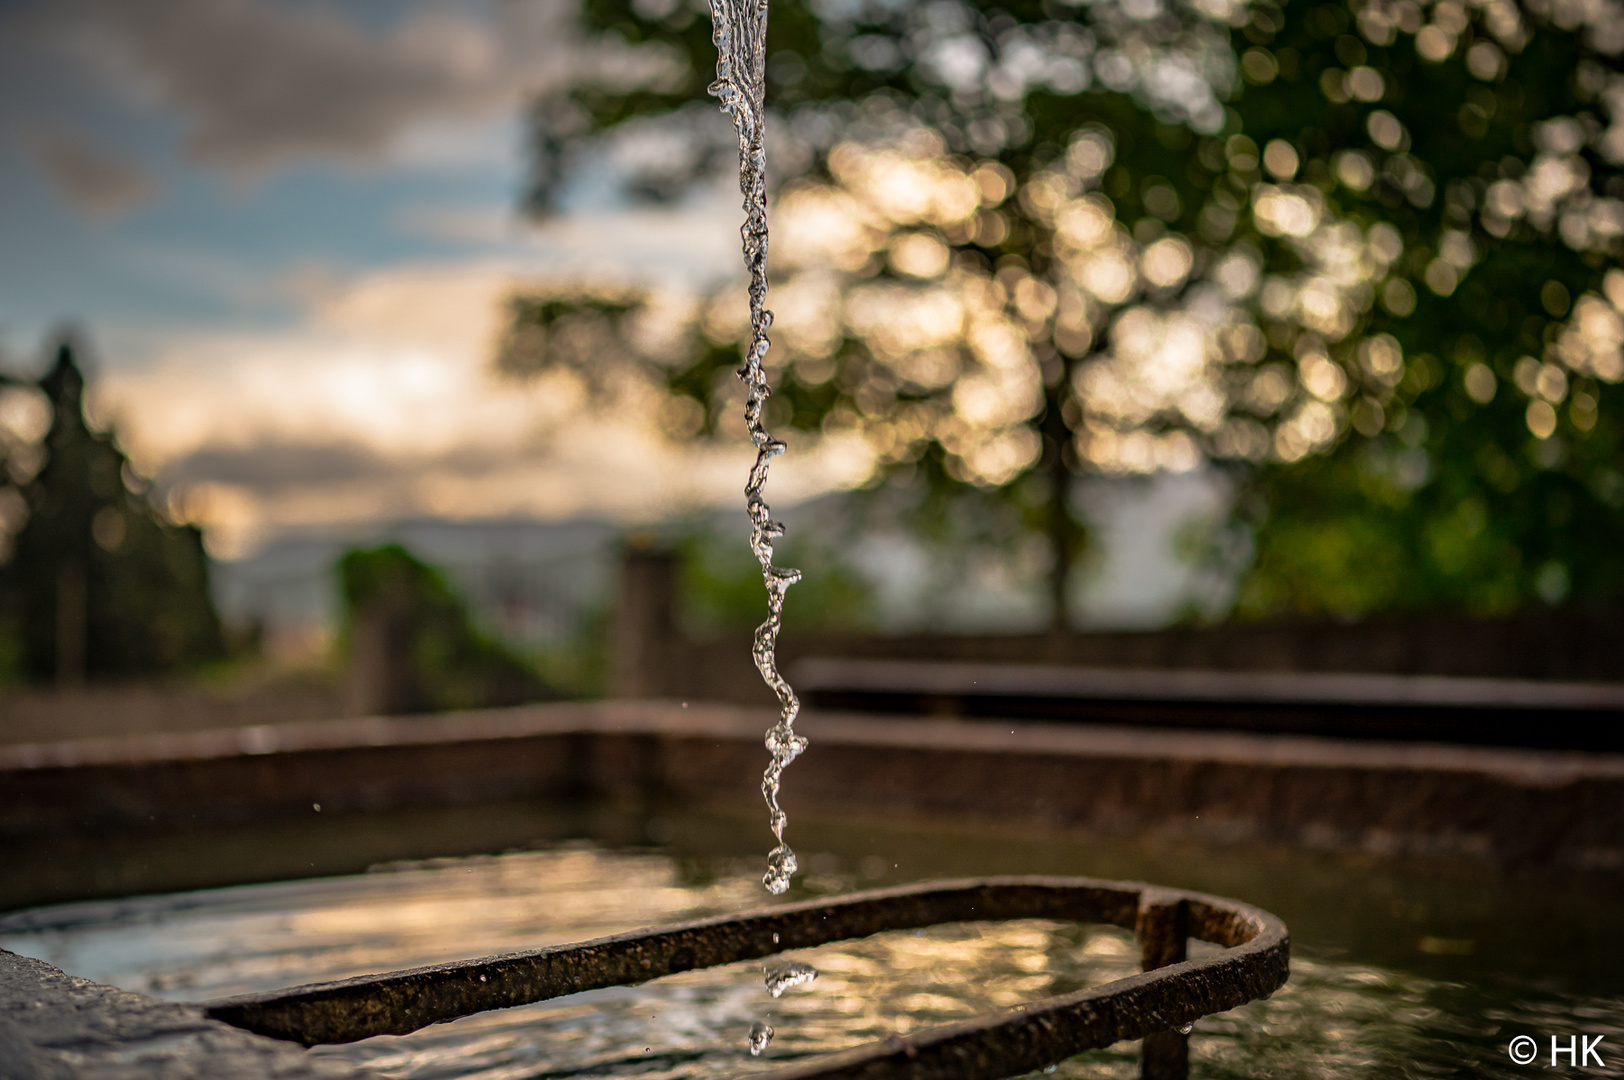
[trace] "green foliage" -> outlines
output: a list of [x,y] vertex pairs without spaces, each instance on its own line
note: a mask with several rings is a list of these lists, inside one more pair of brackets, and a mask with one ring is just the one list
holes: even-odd
[[454,593],[440,573],[396,543],[372,549],[348,551],[341,557],[337,569],[345,614],[345,640],[353,650],[365,636],[386,652],[398,649],[404,656],[384,656],[391,676],[406,685],[390,689],[399,695],[401,712],[414,709],[443,710],[499,706],[554,696],[525,661],[480,631],[470,617],[464,602]]
[[[1355,14],[1360,9],[1305,1],[1261,9],[1236,39],[1262,78],[1237,104],[1256,147],[1281,139],[1298,157],[1300,183],[1322,194],[1330,215],[1368,230],[1383,223],[1403,246],[1390,276],[1332,356],[1358,391],[1348,405],[1352,429],[1322,456],[1261,469],[1252,482],[1248,509],[1257,532],[1257,561],[1240,594],[1241,613],[1332,612],[1342,615],[1426,606],[1501,613],[1533,600],[1595,602],[1624,595],[1624,486],[1619,483],[1620,338],[1624,277],[1616,268],[1624,220],[1618,44],[1606,26],[1554,26],[1540,5],[1392,9],[1393,20]],[[1376,334],[1390,334],[1407,360],[1381,376],[1358,350]],[[1270,341],[1291,340],[1264,315]]]
[[566,641],[541,647],[533,652],[533,666],[543,684],[560,697],[575,700],[591,700],[603,698],[607,687],[607,616],[599,611],[583,621]]
[[[677,541],[681,569],[678,609],[686,630],[700,634],[753,628],[763,620],[761,571],[748,547],[725,539],[712,530],[693,530]],[[798,537],[778,545],[776,562],[802,570],[804,578],[793,594],[794,625],[799,629],[850,630],[867,628],[872,622],[869,587],[839,558],[839,552],[826,544]]]
[[[1065,498],[1076,472],[1132,473],[1226,461],[1241,480],[1240,518],[1253,531],[1257,561],[1240,589],[1241,614],[1364,612],[1423,605],[1499,612],[1532,601],[1617,597],[1624,588],[1617,549],[1624,495],[1617,421],[1624,370],[1624,174],[1624,35],[1603,9],[1505,1],[1293,0],[1249,4],[947,0],[926,6],[774,0],[768,39],[769,90],[781,183],[773,213],[776,304],[772,424],[864,438],[878,461],[876,480],[906,478],[946,497],[989,492],[1050,540],[1057,597],[1082,543]],[[538,105],[537,205],[544,210],[560,176],[593,149],[662,132],[692,147],[636,174],[633,190],[668,199],[731,162],[731,135],[699,98],[714,63],[707,18],[692,4],[587,0],[588,27],[669,52],[661,79],[630,88],[590,84]],[[650,332],[656,302],[641,295],[590,311],[599,330],[589,350],[556,349],[542,335],[592,302],[517,303],[512,341],[535,346],[513,369],[594,368],[588,379],[642,378],[668,396],[662,416],[673,436],[714,435],[739,397],[730,377],[740,333],[723,297],[706,298],[664,334]]]
[[[175,672],[219,659],[224,654],[220,624],[212,603],[201,533],[196,527],[171,523],[150,501],[111,432],[92,431],[83,414],[84,379],[70,341],[61,343],[51,370],[36,384],[49,403],[53,415],[43,443],[44,464],[10,491],[26,514],[0,579],[16,636],[15,654],[21,676],[37,681],[140,676]],[[8,447],[16,470],[32,448]]]

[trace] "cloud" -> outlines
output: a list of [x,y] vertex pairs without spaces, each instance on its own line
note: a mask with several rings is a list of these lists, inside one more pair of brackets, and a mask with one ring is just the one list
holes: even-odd
[[46,126],[33,126],[23,133],[22,142],[58,194],[79,212],[92,218],[107,219],[119,216],[150,200],[158,188],[151,176],[137,165],[103,148],[95,146],[68,132]]
[[403,233],[467,245],[483,245],[487,250],[502,253],[516,265],[544,267],[548,276],[614,280],[701,290],[743,273],[737,230],[743,216],[734,185],[729,181],[675,206],[584,210],[538,223],[523,218],[510,206],[499,204],[405,204],[394,213],[394,226]]
[[[738,503],[752,454],[747,444],[688,447],[666,443],[642,409],[608,416],[585,411],[578,390],[568,380],[516,382],[494,373],[490,361],[506,296],[521,280],[509,266],[471,264],[428,266],[368,274],[333,288],[312,307],[303,326],[275,333],[178,335],[142,370],[109,373],[92,388],[94,415],[112,419],[138,467],[157,478],[178,511],[208,525],[212,552],[237,557],[284,531],[335,528],[414,516],[563,518],[583,513],[642,523],[690,508]],[[784,505],[863,480],[869,467],[866,450],[840,441],[792,440],[791,453],[775,462],[771,496]]]
[[405,234],[458,243],[487,245],[500,243],[512,239],[521,231],[522,225],[513,207],[508,205],[442,205],[406,204],[396,212],[396,224]]
[[368,164],[402,148],[414,161],[445,141],[444,135],[469,122],[515,111],[529,96],[577,81],[632,82],[664,75],[672,62],[669,49],[587,43],[575,28],[574,7],[563,0],[532,0],[496,5],[487,14],[468,6],[421,5],[387,28],[370,27],[329,7],[255,0],[68,0],[50,4],[32,20],[35,33],[66,47],[126,91],[134,91],[182,118],[192,159],[246,178],[304,159]]
[[713,288],[721,279],[743,276],[737,229],[743,216],[734,198],[723,198],[692,207],[691,212],[674,213],[645,209],[605,214],[577,214],[552,222],[537,234],[539,243],[550,252],[557,273],[588,279],[602,277]]

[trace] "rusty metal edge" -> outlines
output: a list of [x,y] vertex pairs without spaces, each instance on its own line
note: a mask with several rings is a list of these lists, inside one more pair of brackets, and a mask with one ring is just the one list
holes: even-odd
[[1130,882],[1056,877],[1002,877],[925,883],[794,904],[552,947],[226,999],[203,1005],[206,1015],[259,1034],[314,1045],[410,1031],[487,1010],[521,1005],[606,986],[635,984],[682,971],[741,961],[894,929],[985,919],[1040,918],[1109,923],[1131,929],[1142,898],[1188,902],[1192,936],[1226,946],[1224,953],[1178,963],[1071,994],[817,1058],[765,1074],[775,1080],[908,1076],[989,1080],[1043,1067],[1085,1050],[1170,1029],[1270,994],[1289,976],[1289,933],[1278,917],[1235,900]]

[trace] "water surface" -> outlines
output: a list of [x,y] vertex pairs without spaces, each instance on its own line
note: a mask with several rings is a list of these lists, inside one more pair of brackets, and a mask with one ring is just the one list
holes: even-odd
[[[762,900],[754,858],[574,842],[508,854],[390,863],[369,873],[38,908],[0,917],[0,945],[93,979],[172,1000],[193,1000],[569,941],[759,906]],[[463,1019],[415,1033],[311,1051],[365,1065],[386,1078],[703,1077],[734,1075],[1118,978],[1136,970],[1132,936],[1115,928],[1040,921],[962,924],[890,934],[788,954],[819,969],[818,980],[770,999],[757,961]],[[1615,984],[1554,955],[1547,976],[1525,972],[1525,959],[1508,962],[1479,925],[1471,938],[1406,933],[1391,951],[1360,946],[1369,930],[1353,927],[1342,939],[1308,921],[1308,940],[1297,934],[1292,981],[1272,998],[1198,1023],[1192,1041],[1195,1077],[1526,1077],[1545,1065],[1515,1066],[1505,1050],[1513,1035],[1603,1035],[1608,1066],[1582,1075],[1624,1075],[1624,1007]],[[893,881],[901,865],[825,852],[808,859],[813,871],[791,899]],[[1136,1076],[1134,1046],[1127,1044],[1059,1063],[1058,1077]],[[778,1034],[759,1059],[747,1052],[751,1025],[769,1021]],[[1373,918],[1368,899],[1349,890],[1344,922]],[[1394,927],[1413,925],[1412,912],[1386,913]]]

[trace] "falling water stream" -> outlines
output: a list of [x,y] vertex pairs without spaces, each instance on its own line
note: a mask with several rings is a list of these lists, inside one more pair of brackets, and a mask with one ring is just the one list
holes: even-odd
[[[749,275],[750,339],[739,375],[747,388],[745,423],[757,453],[744,493],[752,526],[751,547],[761,567],[768,596],[768,616],[753,634],[753,662],[781,705],[780,721],[766,732],[765,745],[771,756],[761,784],[776,845],[769,854],[763,884],[772,895],[786,892],[798,867],[797,857],[783,838],[788,819],[779,802],[783,770],[807,747],[807,740],[793,730],[800,704],[793,690],[777,669],[776,648],[786,590],[801,578],[798,570],[773,566],[773,541],[785,534],[785,525],[773,519],[763,493],[772,459],[786,448],[765,429],[763,414],[771,390],[764,368],[773,313],[766,309],[768,236],[765,176],[765,43],[768,15],[768,0],[710,0],[714,40],[718,55],[716,80],[707,88],[733,122],[738,137],[740,186],[746,218],[740,229],[744,262]],[[807,964],[793,963],[766,971],[766,986],[775,1000],[787,989],[816,979],[817,971]],[[773,1025],[758,1019],[747,1034],[750,1055],[759,1056],[775,1036]]]
[[744,364],[737,373],[748,389],[744,419],[758,453],[745,489],[747,507],[752,523],[751,547],[760,564],[768,594],[768,617],[755,632],[751,654],[756,666],[781,703],[781,720],[766,733],[766,746],[772,757],[763,777],[762,789],[777,846],[770,852],[763,884],[773,894],[785,893],[798,867],[796,856],[784,839],[787,817],[778,802],[783,769],[806,748],[807,740],[792,729],[800,706],[796,695],[777,669],[775,653],[785,593],[800,577],[800,571],[773,566],[773,541],[785,533],[783,523],[773,520],[763,494],[771,460],[786,448],[765,429],[763,415],[770,388],[763,365],[770,343],[767,333],[773,316],[766,308],[768,233],[766,210],[764,134],[766,0],[711,0],[713,39],[718,51],[717,78],[708,88],[736,127],[740,152],[740,183],[746,218],[741,230],[744,262],[749,274],[751,333]]

